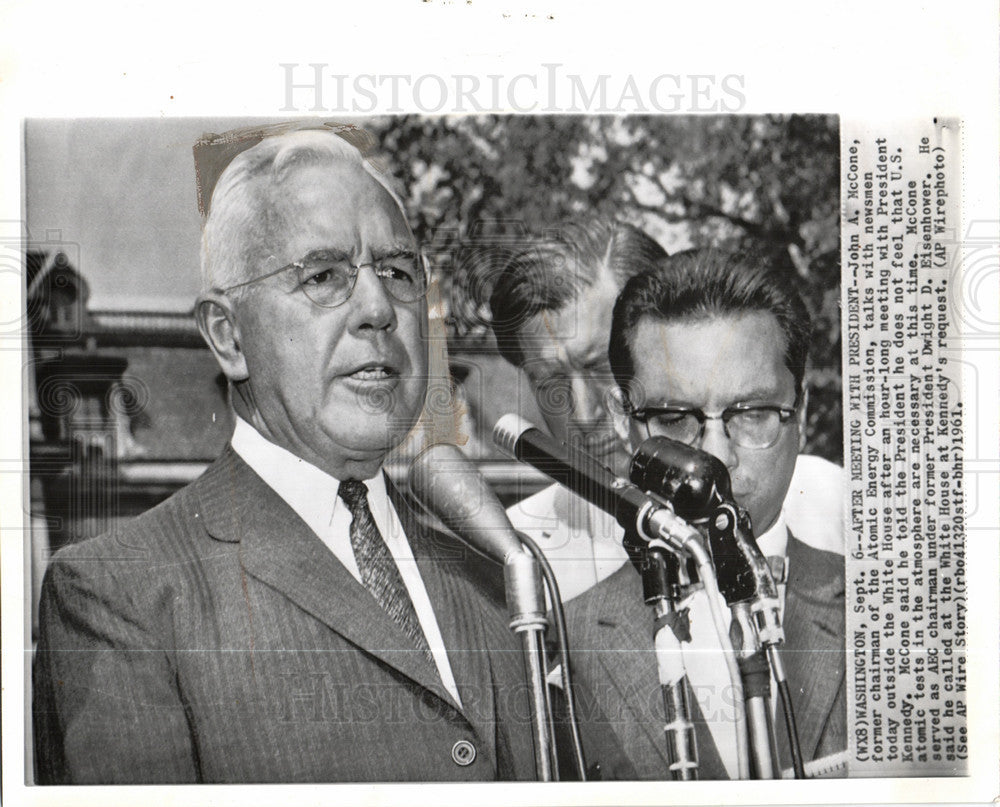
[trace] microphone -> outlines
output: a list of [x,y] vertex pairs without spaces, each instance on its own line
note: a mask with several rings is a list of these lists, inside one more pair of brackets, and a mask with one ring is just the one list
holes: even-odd
[[638,446],[630,462],[629,475],[632,482],[667,498],[683,518],[706,523],[719,590],[732,611],[731,637],[738,655],[757,771],[771,771],[775,766],[772,728],[770,718],[770,674],[771,670],[786,708],[786,720],[797,771],[801,768],[797,731],[791,711],[786,676],[778,648],[785,640],[780,611],[780,597],[773,575],[755,539],[749,514],[734,501],[728,470],[718,458],[696,448],[661,436],[649,438]]
[[[669,549],[673,554],[694,559],[706,592],[713,623],[724,648],[726,663],[735,692],[742,693],[742,685],[733,646],[719,600],[722,598],[712,561],[699,532],[675,513],[670,503],[655,493],[647,493],[631,482],[616,476],[608,469],[587,455],[556,441],[516,414],[503,415],[495,425],[493,436],[495,444],[508,455],[530,464],[591,503],[612,514],[627,531],[633,530],[654,549]],[[679,720],[667,726],[685,729],[677,743],[686,742],[686,728]],[[737,738],[743,737],[744,717],[738,716]]]
[[519,625],[531,626],[544,619],[545,608],[539,567],[533,556],[524,549],[499,500],[475,465],[455,445],[437,444],[423,451],[411,464],[408,479],[411,491],[426,508],[470,547],[503,565],[507,604],[513,620]]
[[519,415],[507,413],[496,422],[493,434],[494,443],[508,455],[533,466],[578,495],[614,516],[625,529],[633,528],[647,541],[659,538],[675,551],[695,553],[695,547],[701,549],[701,538],[698,532],[675,514],[667,503],[646,493],[634,484],[620,477],[586,454],[556,441]]
[[689,522],[707,518],[713,509],[724,502],[733,502],[730,476],[724,463],[711,454],[680,442],[664,437],[651,437],[639,445],[630,462],[629,479],[643,490],[653,491],[671,502],[677,514]]
[[755,618],[758,632],[765,643],[776,644],[784,639],[779,617],[779,593],[769,566],[755,539],[749,514],[734,501],[729,474],[724,464],[711,454],[665,437],[651,437],[639,445],[630,462],[630,479],[636,484],[671,501],[679,515],[691,521],[708,521],[707,530],[720,590],[730,605],[753,600],[759,604]]
[[[479,552],[503,564],[506,598],[512,633],[520,634],[528,688],[536,771],[541,782],[553,780],[556,760],[555,739],[551,724],[551,711],[545,681],[547,666],[544,644],[544,633],[548,624],[539,561],[523,547],[500,502],[475,465],[455,445],[439,444],[426,449],[411,464],[408,477],[411,491],[423,505],[468,545]],[[558,596],[553,590],[553,602]]]
[[522,553],[522,547],[501,503],[473,463],[455,445],[439,444],[426,449],[411,464],[408,478],[411,491],[426,508],[467,544],[481,553],[502,564],[514,553]]

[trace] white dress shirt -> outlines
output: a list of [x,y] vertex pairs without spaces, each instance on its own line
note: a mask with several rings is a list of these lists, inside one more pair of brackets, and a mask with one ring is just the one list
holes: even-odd
[[[350,539],[351,511],[338,494],[340,481],[263,437],[254,427],[238,416],[231,442],[234,450],[302,519],[335,555],[338,560],[358,581],[362,582]],[[374,477],[363,481],[368,490],[368,503],[374,519],[396,564],[414,607],[444,686],[458,705],[462,705],[436,617],[411,549],[398,516],[388,496],[382,471]]]

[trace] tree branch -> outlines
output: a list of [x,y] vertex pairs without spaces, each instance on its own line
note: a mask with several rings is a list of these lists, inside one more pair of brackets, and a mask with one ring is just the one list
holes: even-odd
[[715,206],[696,201],[685,195],[681,195],[680,199],[690,208],[699,212],[698,218],[708,218],[712,217],[723,218],[745,230],[749,234],[761,237],[773,236],[775,232],[767,229],[764,225],[746,219],[742,217],[730,214]]

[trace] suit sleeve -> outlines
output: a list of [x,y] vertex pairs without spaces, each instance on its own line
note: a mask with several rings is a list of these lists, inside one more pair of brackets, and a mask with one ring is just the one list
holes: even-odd
[[[94,560],[56,558],[45,577],[40,604],[39,644],[35,655],[33,705],[37,780],[40,784],[181,782],[198,780],[195,747],[165,639],[157,637],[109,563]],[[148,566],[127,571],[129,575],[148,575]],[[153,587],[156,581],[146,578],[145,585]]]

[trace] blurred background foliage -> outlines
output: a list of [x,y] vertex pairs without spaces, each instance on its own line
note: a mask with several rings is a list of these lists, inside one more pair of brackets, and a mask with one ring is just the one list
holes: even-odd
[[[490,350],[487,299],[492,273],[501,262],[505,246],[529,233],[541,234],[568,218],[597,214],[615,217],[643,228],[670,252],[707,245],[739,250],[751,241],[800,277],[802,292],[814,316],[807,452],[842,461],[839,227],[839,124],[836,116],[534,116],[394,117],[364,122],[386,157],[383,164],[394,174],[416,235],[428,251],[443,293],[452,354]],[[464,261],[471,249],[480,255],[477,261]]]

